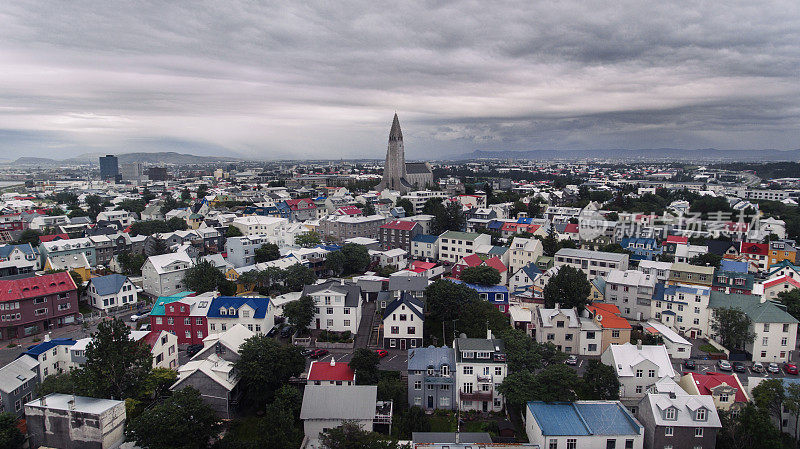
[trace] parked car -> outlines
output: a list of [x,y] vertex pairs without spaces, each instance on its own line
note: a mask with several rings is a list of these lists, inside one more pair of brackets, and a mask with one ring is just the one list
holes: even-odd
[[314,349],[309,355],[309,357],[313,358],[317,358],[322,357],[328,354],[330,352],[326,349]]
[[380,359],[388,355],[388,351],[384,349],[378,349],[377,348],[376,353]]
[[772,362],[768,364],[767,369],[770,373],[774,373],[776,374],[780,372],[780,369],[777,363]]
[[751,371],[754,373],[764,373],[765,369],[763,365],[759,362],[754,362],[751,367]]
[[274,337],[280,330],[280,326],[276,325],[271,328],[266,335],[269,337]]
[[736,361],[732,363],[733,371],[743,373],[747,372],[746,371],[746,367],[744,363],[739,361]]
[[140,319],[147,318],[150,314],[150,312],[145,312],[147,313],[139,314],[134,314],[130,316],[130,321],[132,322],[136,322],[140,320]]
[[149,323],[145,323],[140,326],[139,330],[143,331],[147,330],[147,331],[151,330],[151,324]]
[[280,336],[283,338],[288,338],[292,336],[294,332],[294,331],[293,327],[289,326],[285,326],[287,327],[282,328],[280,332]]
[[564,363],[568,365],[573,365],[573,366],[578,364],[578,360],[576,356],[574,355],[570,355],[565,361]]
[[187,356],[191,358],[203,349],[203,345],[201,344],[192,344],[187,347],[186,352]]
[[798,375],[798,369],[796,365],[791,363],[785,363],[783,366],[784,370],[787,374],[796,375]]
[[696,365],[694,361],[690,359],[686,359],[683,363],[684,370],[685,369],[690,370],[694,370],[696,367]]
[[730,362],[726,360],[719,360],[717,364],[719,370],[722,371],[731,371],[734,369],[733,368]]
[[304,356],[310,356],[314,349],[307,349],[305,350],[304,350],[300,353]]

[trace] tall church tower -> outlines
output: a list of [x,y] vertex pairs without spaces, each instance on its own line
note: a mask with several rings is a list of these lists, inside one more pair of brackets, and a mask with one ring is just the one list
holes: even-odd
[[389,136],[383,179],[376,189],[380,191],[386,188],[393,190],[399,191],[403,194],[408,192],[412,186],[407,182],[406,177],[407,176],[402,133],[397,114],[395,113]]

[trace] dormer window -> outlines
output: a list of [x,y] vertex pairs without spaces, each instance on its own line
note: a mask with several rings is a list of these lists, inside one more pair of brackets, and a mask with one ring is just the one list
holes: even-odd
[[229,315],[235,315],[236,313],[236,312],[235,308],[231,307],[230,309],[229,307]]
[[223,308],[220,308],[220,315],[227,315],[227,309]]
[[669,407],[671,408],[666,409],[664,419],[667,420],[676,420],[676,409],[673,407]]
[[442,365],[440,370],[442,376],[448,376],[449,374],[449,365]]
[[696,411],[695,418],[698,421],[706,421],[707,417],[706,409],[705,408],[701,408]]

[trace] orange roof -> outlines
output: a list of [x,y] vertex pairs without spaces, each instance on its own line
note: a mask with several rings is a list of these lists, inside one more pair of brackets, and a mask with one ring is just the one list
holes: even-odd
[[596,302],[586,307],[590,312],[596,316],[598,324],[603,328],[616,329],[631,329],[630,323],[624,318],[619,315],[620,311],[616,305],[605,303]]

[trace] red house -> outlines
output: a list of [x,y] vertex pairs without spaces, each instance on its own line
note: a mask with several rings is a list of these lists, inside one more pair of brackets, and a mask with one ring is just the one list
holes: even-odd
[[180,294],[172,297],[161,297],[157,299],[150,314],[151,330],[156,331],[164,330],[177,336],[179,344],[202,344],[203,339],[208,336],[207,311],[212,299],[206,295],[197,297]]
[[76,285],[67,271],[45,275],[11,280],[0,280],[0,339],[20,338],[66,325],[74,323],[78,314],[78,299]]

